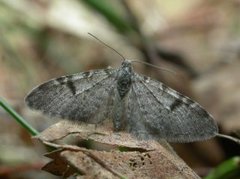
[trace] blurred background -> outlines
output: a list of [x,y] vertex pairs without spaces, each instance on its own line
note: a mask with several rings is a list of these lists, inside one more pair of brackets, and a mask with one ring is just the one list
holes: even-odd
[[[28,109],[24,103],[24,97],[33,87],[49,79],[68,74],[111,66],[117,68],[121,63],[121,58],[115,53],[89,36],[88,32],[92,33],[115,49],[128,59],[138,59],[175,72],[175,74],[138,64],[134,64],[135,71],[159,80],[178,91],[197,101],[208,111],[213,115],[219,126],[221,133],[236,136],[240,133],[240,8],[240,0],[187,0],[183,1],[179,0],[162,1],[154,0],[143,1],[133,0],[120,0],[116,1],[106,0],[19,0],[0,0],[0,97],[4,98],[14,109],[40,132],[56,121]],[[0,177],[11,178],[49,178],[54,176],[40,170],[46,161],[42,154],[47,151],[42,144],[32,140],[30,134],[18,124],[1,107],[0,112]],[[189,166],[202,176],[206,176],[211,169],[227,159],[240,154],[238,145],[225,139],[215,138],[207,141],[188,144],[173,144],[174,148]]]

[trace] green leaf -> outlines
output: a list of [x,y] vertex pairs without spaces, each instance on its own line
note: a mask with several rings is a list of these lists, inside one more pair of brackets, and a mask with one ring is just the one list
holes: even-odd
[[224,162],[211,171],[208,176],[205,177],[205,179],[233,179],[240,178],[240,157],[236,156]]
[[80,1],[83,2],[90,7],[98,12],[106,18],[116,29],[122,33],[127,33],[133,30],[129,22],[122,18],[120,14],[113,10],[114,8],[108,3],[104,0],[84,0]]

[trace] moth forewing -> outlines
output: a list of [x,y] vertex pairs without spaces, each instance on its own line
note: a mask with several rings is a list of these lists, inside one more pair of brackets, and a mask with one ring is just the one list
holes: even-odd
[[124,60],[120,68],[116,69],[109,68],[101,70],[96,70],[65,76],[51,80],[37,87],[30,92],[26,98],[26,102],[28,106],[34,109],[39,110],[48,115],[71,120],[97,124],[109,118],[113,120],[114,131],[125,130],[131,133],[141,139],[164,139],[175,142],[189,142],[208,139],[214,136],[219,132],[216,124],[210,114],[205,111],[198,103],[168,87],[159,81],[153,80],[148,77],[140,75],[133,71],[131,61]]

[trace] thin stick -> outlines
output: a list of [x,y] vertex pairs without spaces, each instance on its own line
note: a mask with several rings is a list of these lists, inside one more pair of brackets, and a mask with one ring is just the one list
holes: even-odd
[[57,149],[66,149],[70,151],[78,151],[76,152],[80,151],[84,153],[86,155],[92,159],[97,163],[110,172],[114,175],[115,175],[120,178],[126,178],[116,171],[110,167],[102,160],[97,156],[92,151],[81,147],[69,145],[65,144],[65,145],[56,144],[48,141],[45,141],[40,138],[39,138],[45,145],[53,147]]
[[112,50],[116,53],[124,60],[125,60],[125,57],[121,54],[115,49],[104,42],[98,38],[94,35],[88,32],[88,34],[101,43]]

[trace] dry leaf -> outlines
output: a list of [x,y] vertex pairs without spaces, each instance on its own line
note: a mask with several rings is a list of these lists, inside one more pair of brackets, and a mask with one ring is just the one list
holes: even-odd
[[[67,121],[62,121],[52,126],[41,133],[37,138],[47,145],[50,146],[55,147],[57,150],[45,155],[53,160],[43,167],[43,169],[55,175],[67,177],[72,175],[83,176],[86,178],[154,178],[169,179],[175,178],[179,179],[184,178],[192,178],[194,179],[199,178],[182,160],[173,153],[155,141],[147,140],[149,141],[140,141],[132,137],[130,134],[121,132],[116,133],[110,132],[103,128],[90,125],[77,125]],[[87,148],[83,145],[70,145],[65,143],[57,144],[56,141],[61,142],[69,136],[73,136],[81,142],[78,144],[83,144],[83,141],[92,143],[93,144],[106,146],[100,149],[102,150],[91,148]]]

